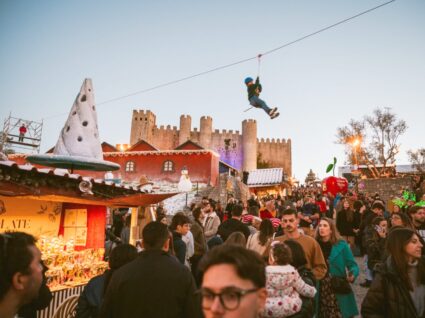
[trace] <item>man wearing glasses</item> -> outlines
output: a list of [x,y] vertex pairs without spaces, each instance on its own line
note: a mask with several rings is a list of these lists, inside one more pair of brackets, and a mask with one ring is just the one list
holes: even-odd
[[5,318],[13,318],[22,307],[38,297],[43,278],[43,267],[41,261],[41,254],[39,250],[35,245],[35,238],[31,235],[21,232],[7,232],[0,235],[0,317]]
[[202,307],[205,318],[234,318],[238,317],[251,318],[259,317],[260,313],[264,310],[267,294],[265,287],[266,276],[265,275],[265,264],[260,255],[253,251],[248,250],[243,247],[232,245],[222,245],[211,250],[201,262],[200,269],[203,274],[203,278],[202,287],[199,291],[201,298]]

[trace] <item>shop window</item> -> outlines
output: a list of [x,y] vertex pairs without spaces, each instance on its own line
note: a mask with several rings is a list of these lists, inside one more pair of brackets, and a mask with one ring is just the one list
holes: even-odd
[[174,163],[172,161],[168,160],[163,163],[163,172],[173,172],[174,170]]
[[125,170],[127,172],[134,172],[135,170],[135,162],[133,161],[129,161],[126,163]]

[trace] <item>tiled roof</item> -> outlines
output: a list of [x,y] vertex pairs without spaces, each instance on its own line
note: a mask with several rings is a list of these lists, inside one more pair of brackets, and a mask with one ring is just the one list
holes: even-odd
[[[162,193],[147,193],[140,188],[135,186],[116,184],[111,181],[106,181],[69,173],[63,169],[54,169],[38,168],[29,164],[23,165],[19,165],[12,161],[0,161],[0,195],[24,197],[35,199],[43,199],[51,201],[112,206],[146,206],[157,203],[176,194],[172,192]],[[88,192],[81,189],[81,181],[89,181],[92,185]]]
[[252,171],[249,172],[248,178],[247,185],[252,187],[255,186],[264,186],[268,185],[281,184],[283,181],[283,168],[271,168],[269,169],[260,169]]
[[71,174],[65,169],[36,168],[36,167],[29,164],[22,165],[18,165],[15,161],[0,161],[0,172],[3,166],[14,168],[18,170],[25,171],[30,171],[39,174],[40,176],[45,175],[62,177],[66,179],[72,179],[81,181],[86,180],[84,181],[89,181],[95,184],[103,185],[112,187],[117,188],[121,188],[124,190],[129,190],[140,193],[145,193],[137,187],[121,184],[116,184],[111,181],[106,181],[102,179],[94,179],[89,177],[85,177],[78,174]]

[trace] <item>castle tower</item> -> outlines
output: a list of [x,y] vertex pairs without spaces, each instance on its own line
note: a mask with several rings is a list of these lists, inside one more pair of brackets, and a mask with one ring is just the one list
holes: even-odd
[[243,158],[242,171],[251,171],[257,169],[257,124],[255,120],[251,119],[247,119],[242,122],[242,140]]
[[133,110],[131,129],[130,144],[133,145],[142,139],[149,143],[153,143],[153,130],[156,126],[156,117],[154,113],[149,110],[143,111],[145,110]]
[[179,140],[178,144],[180,145],[190,139],[191,129],[191,116],[189,115],[181,115],[180,118],[180,123]]
[[199,142],[201,146],[207,149],[211,148],[212,128],[212,118],[208,116],[202,116],[200,120],[200,133]]

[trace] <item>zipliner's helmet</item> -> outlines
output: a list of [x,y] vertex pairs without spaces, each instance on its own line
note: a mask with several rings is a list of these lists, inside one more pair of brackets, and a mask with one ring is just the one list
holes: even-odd
[[247,77],[246,79],[245,77],[244,83],[247,84],[250,82],[254,81],[253,80],[251,77]]

